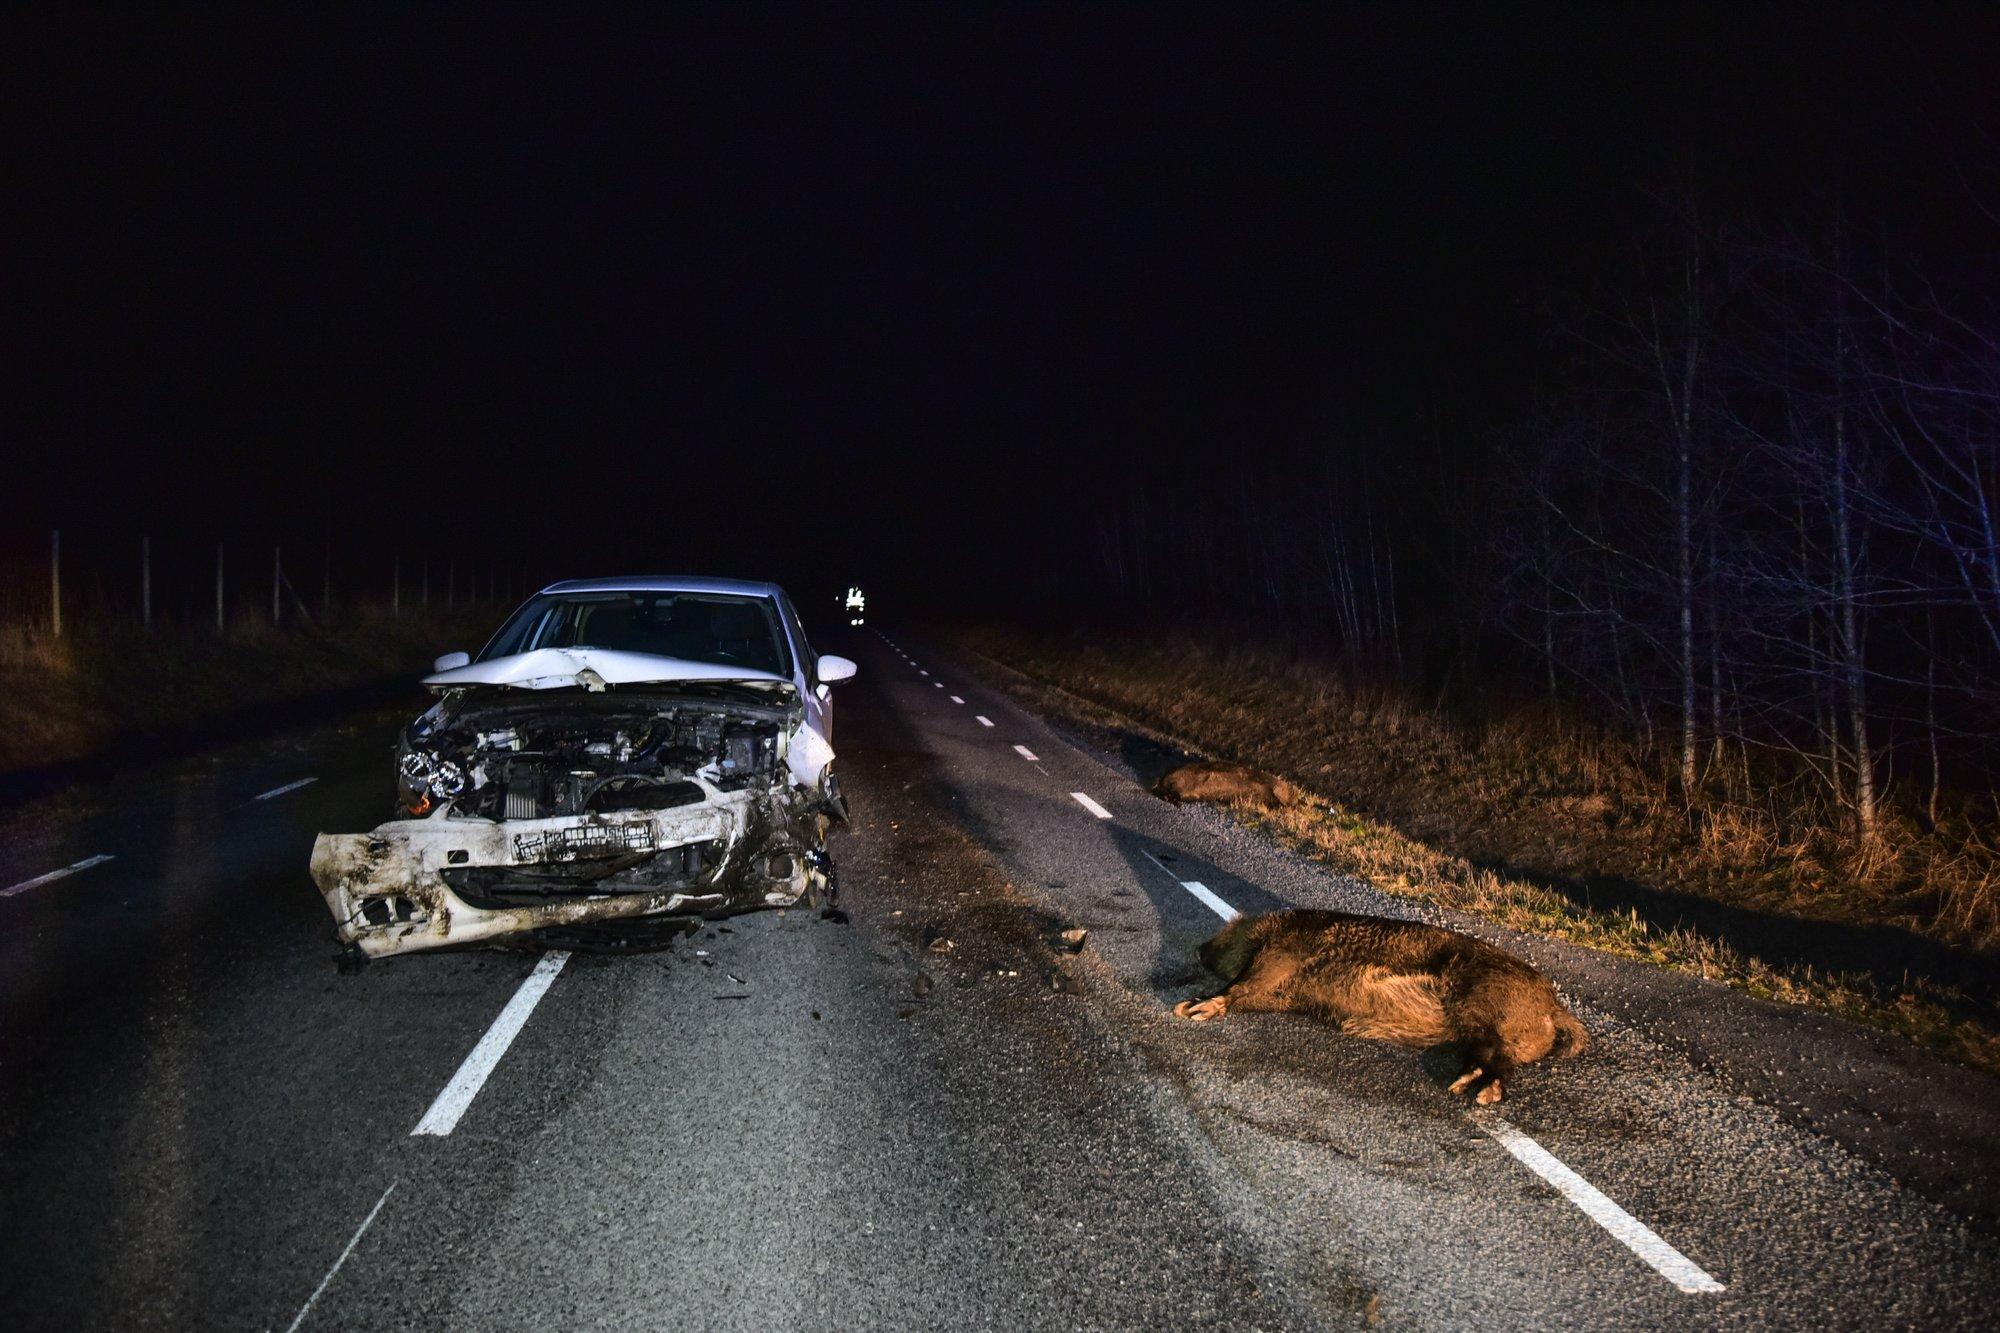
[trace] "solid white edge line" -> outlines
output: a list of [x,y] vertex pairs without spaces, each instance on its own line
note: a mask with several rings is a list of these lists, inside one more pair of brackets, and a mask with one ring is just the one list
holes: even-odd
[[1037,756],[1025,745],[1017,744],[1012,748],[1026,760],[1032,762],[1038,762]]
[[976,719],[982,726],[990,728],[995,725],[990,718],[983,715],[975,715]]
[[8,897],[63,878],[78,872],[115,859],[111,854],[96,854],[65,867],[29,879],[0,890],[0,897]]
[[950,696],[952,703],[959,705],[963,705],[965,701],[962,697],[954,695]]
[[288,1327],[287,1333],[295,1333],[373,1223],[399,1182],[394,1179],[363,1221],[339,1256]]
[[1488,1130],[1506,1150],[1681,1291],[1692,1295],[1725,1291],[1725,1286],[1653,1232],[1535,1141],[1503,1119],[1494,1118]]
[[1074,799],[1097,818],[1109,820],[1113,817],[1111,813],[1086,793],[1078,791],[1069,793]]
[[445,1136],[451,1133],[570,956],[564,950],[545,953],[414,1128],[411,1136],[428,1135]]
[[302,788],[317,781],[316,776],[309,776],[259,794],[252,799],[259,801],[265,801]]

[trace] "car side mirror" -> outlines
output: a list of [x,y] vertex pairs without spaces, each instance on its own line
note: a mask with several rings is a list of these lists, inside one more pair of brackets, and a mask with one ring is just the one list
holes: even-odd
[[436,658],[433,665],[435,672],[440,673],[464,667],[470,665],[471,659],[468,653],[461,651],[444,654]]
[[829,685],[841,683],[850,680],[857,674],[858,668],[856,663],[850,659],[835,655],[825,655],[818,658],[817,667],[817,678],[820,683]]

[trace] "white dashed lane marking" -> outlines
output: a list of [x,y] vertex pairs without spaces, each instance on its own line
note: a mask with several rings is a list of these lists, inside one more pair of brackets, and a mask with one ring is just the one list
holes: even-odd
[[1030,762],[1038,762],[1038,757],[1025,745],[1017,744],[1012,747],[1020,756]]
[[983,715],[975,715],[977,721],[984,727],[990,728],[995,725],[990,719]]
[[98,854],[83,859],[68,866],[20,882],[0,890],[0,897],[9,897],[52,882],[114,859],[110,854]]
[[569,955],[561,950],[545,953],[424,1115],[411,1135],[447,1136],[451,1133],[563,967]]
[[1631,1215],[1539,1144],[1504,1120],[1495,1117],[1488,1127],[1494,1138],[1515,1157],[1680,1290],[1690,1294],[1718,1293],[1727,1288]]
[[1107,820],[1113,817],[1111,813],[1086,793],[1078,791],[1069,793],[1074,799],[1097,818]]
[[1178,876],[1170,867],[1148,852],[1147,858],[1199,901],[1212,910],[1226,922],[1233,920],[1239,915],[1238,911],[1200,882],[1179,880]]
[[962,705],[966,702],[962,697],[954,695],[950,696],[952,702],[957,705]]

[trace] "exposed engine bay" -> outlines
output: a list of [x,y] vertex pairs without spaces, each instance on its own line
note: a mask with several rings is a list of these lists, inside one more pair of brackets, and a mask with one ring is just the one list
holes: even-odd
[[395,816],[366,834],[321,834],[310,867],[337,924],[338,938],[368,957],[467,944],[609,920],[702,917],[790,904],[830,888],[823,846],[828,822],[842,813],[829,769],[830,747],[806,727],[794,692],[717,684],[634,685],[611,689],[586,671],[574,688],[451,690],[407,728],[397,758]]
[[560,699],[536,698],[529,707],[512,701],[433,708],[411,725],[398,761],[399,793],[407,816],[423,817],[439,802],[450,803],[458,815],[495,819],[527,819],[633,809],[667,809],[704,799],[699,779],[725,792],[769,780],[777,770],[785,721],[783,711],[691,701],[668,704],[623,691],[615,695],[583,693]]

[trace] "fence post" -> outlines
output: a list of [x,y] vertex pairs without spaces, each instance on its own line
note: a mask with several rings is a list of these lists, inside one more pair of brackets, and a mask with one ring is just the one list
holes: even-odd
[[62,633],[60,558],[60,530],[51,530],[51,620],[53,637],[60,638]]
[[216,554],[215,575],[215,606],[216,626],[219,634],[226,631],[225,587],[224,575],[225,567],[225,545],[218,541]]
[[141,536],[141,566],[142,624],[145,629],[150,630],[152,621],[151,610],[152,605],[151,588],[150,542],[148,534]]
[[273,552],[272,595],[272,622],[275,627],[281,622],[281,588],[282,582],[281,549],[274,545]]

